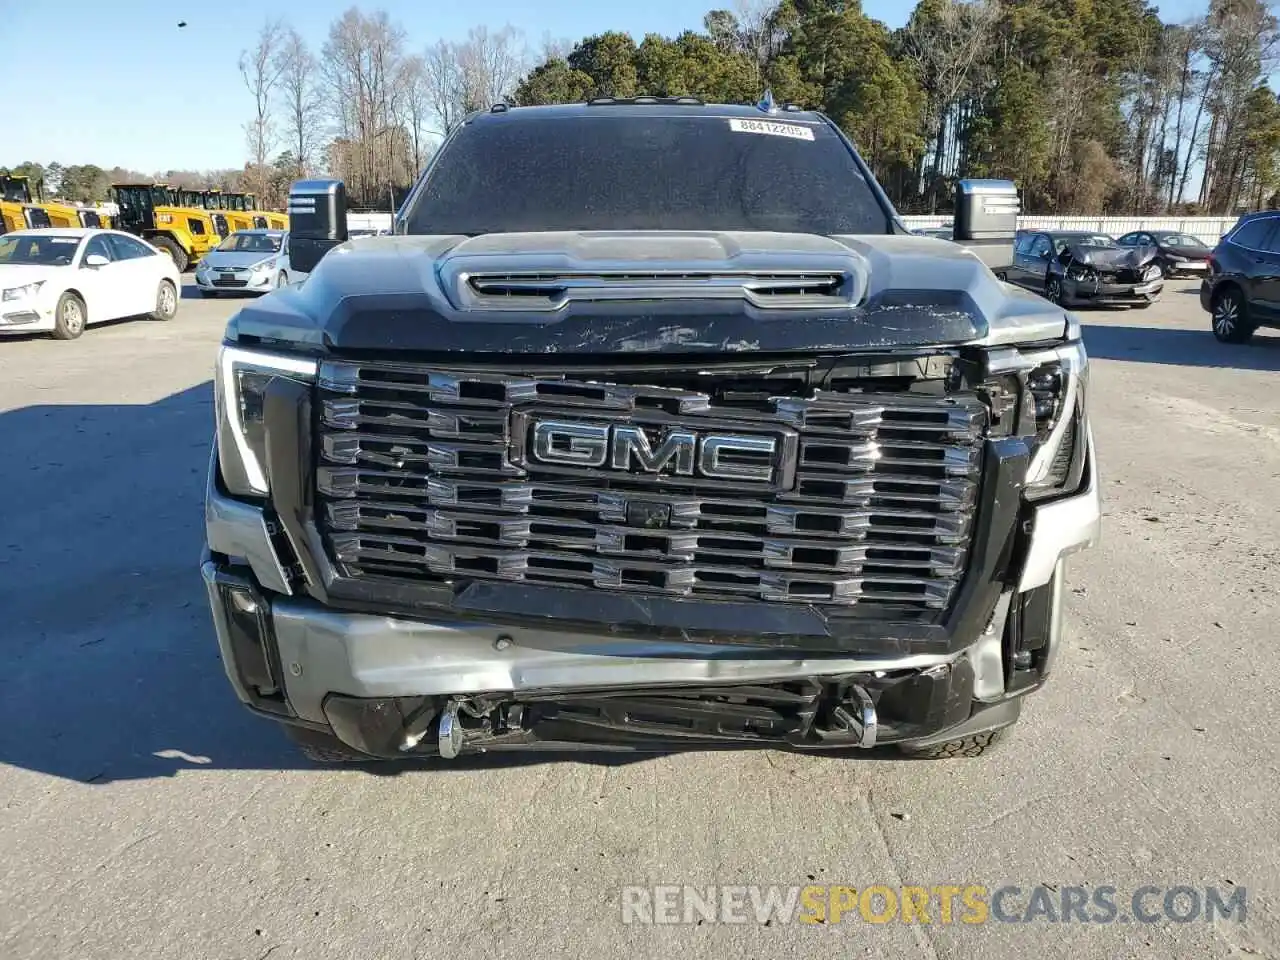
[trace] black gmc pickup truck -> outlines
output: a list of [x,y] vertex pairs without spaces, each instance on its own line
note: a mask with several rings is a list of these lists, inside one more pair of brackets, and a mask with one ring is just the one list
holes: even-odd
[[480,111],[449,136],[397,215],[393,236],[347,239],[343,183],[300,181],[290,195],[292,260],[306,280],[247,304],[230,320],[216,365],[216,443],[208,477],[203,575],[228,679],[247,708],[280,722],[314,760],[391,759],[545,747],[642,751],[753,745],[793,749],[896,747],[915,756],[976,755],[1018,718],[1023,698],[1045,682],[1062,641],[1064,557],[1095,542],[1100,521],[1097,469],[1087,410],[1088,365],[1077,320],[1061,307],[996,278],[1011,263],[1018,205],[1012,183],[969,180],[957,190],[954,242],[911,235],[847,137],[824,115],[773,105],[708,105],[687,97]]

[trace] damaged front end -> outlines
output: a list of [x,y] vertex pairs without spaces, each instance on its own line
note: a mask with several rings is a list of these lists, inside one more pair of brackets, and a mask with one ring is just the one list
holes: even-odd
[[1158,250],[1153,247],[1126,248],[1093,246],[1079,243],[1067,245],[1059,255],[1058,262],[1062,277],[1060,302],[1066,305],[1124,305],[1144,307],[1160,299],[1164,283],[1163,272],[1157,261]]

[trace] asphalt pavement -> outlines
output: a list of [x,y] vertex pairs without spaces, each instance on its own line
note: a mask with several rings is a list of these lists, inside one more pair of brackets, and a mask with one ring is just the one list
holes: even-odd
[[[767,752],[698,753],[646,758],[489,758],[379,770],[310,766],[274,727],[242,711],[218,660],[198,573],[203,480],[209,452],[214,348],[236,301],[184,298],[176,320],[91,327],[79,341],[0,340],[0,957],[12,960],[520,957],[667,958],[1100,958],[1280,956],[1280,816],[1278,607],[1280,434],[1280,336],[1263,334],[1246,348],[1216,344],[1191,282],[1173,282],[1151,310],[1083,312],[1093,365],[1093,418],[1106,500],[1102,543],[1070,566],[1068,641],[1050,686],[1030,700],[1013,737],[985,758],[933,763],[864,755],[830,758]],[[1025,917],[1032,890],[1114,887],[1120,912],[1113,923],[1055,922],[1042,912],[1027,922],[868,922],[856,909],[836,923],[623,922],[624,887],[653,885],[1019,887],[1001,913]],[[1241,897],[1248,914],[1216,922],[1130,916],[1130,895],[1153,886],[1146,905],[1159,913],[1165,889],[1180,886]]]

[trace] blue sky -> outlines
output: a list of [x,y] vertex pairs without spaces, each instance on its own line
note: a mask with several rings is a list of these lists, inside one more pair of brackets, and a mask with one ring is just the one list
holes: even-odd
[[[149,173],[160,170],[239,167],[246,156],[242,126],[253,106],[237,69],[237,58],[266,16],[286,17],[316,49],[323,42],[329,24],[353,3],[349,0],[308,0],[304,3],[275,0],[67,0],[59,7],[58,26],[51,34],[49,14],[39,3],[0,2],[6,9],[5,32],[10,37],[41,37],[50,42],[8,44],[5,48],[5,76],[39,78],[16,94],[25,107],[11,114],[5,124],[8,134],[0,144],[0,166],[27,161],[119,165]],[[645,0],[635,4],[579,0],[475,0],[466,4],[434,0],[387,0],[359,6],[384,9],[404,26],[415,50],[441,39],[462,39],[470,27],[514,25],[536,45],[544,37],[576,39],[608,29],[623,29],[638,37],[650,31],[670,35],[699,26],[707,9],[734,4],[709,0]],[[902,25],[914,4],[911,0],[863,0],[866,12],[894,27]],[[1161,0],[1158,5],[1165,21],[1177,21],[1204,12],[1208,0]]]

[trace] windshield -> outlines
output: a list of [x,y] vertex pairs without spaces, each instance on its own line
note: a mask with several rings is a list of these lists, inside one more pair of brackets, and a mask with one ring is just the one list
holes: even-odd
[[466,127],[445,147],[408,215],[407,231],[412,234],[479,234],[497,232],[569,230],[760,230],[828,234],[890,233],[889,212],[880,206],[846,145],[826,125],[718,116],[677,117],[602,113],[598,115],[522,122],[512,120],[480,121]]
[[24,265],[59,266],[69,265],[73,259],[81,238],[73,235],[53,235],[30,236],[14,235],[0,237],[0,264]]
[[1199,248],[1208,249],[1207,245],[1198,238],[1190,235],[1180,234],[1157,234],[1156,239],[1164,245],[1178,247]]
[[1055,250],[1060,253],[1068,246],[1073,245],[1084,247],[1113,248],[1118,246],[1116,241],[1108,235],[1069,235],[1055,238]]
[[249,252],[270,253],[279,252],[281,245],[281,237],[264,234],[254,234],[241,232],[230,235],[216,248],[220,251],[231,252]]

